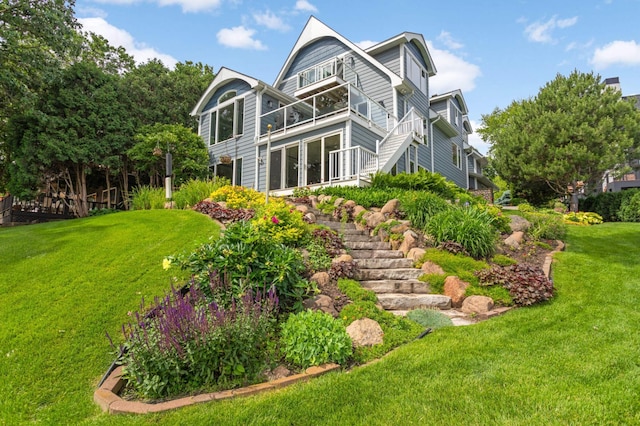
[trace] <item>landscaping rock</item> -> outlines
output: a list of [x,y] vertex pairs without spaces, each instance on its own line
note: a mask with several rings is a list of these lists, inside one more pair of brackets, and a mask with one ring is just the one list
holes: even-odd
[[304,215],[309,212],[309,207],[306,205],[303,204],[295,206],[295,209],[300,212]]
[[346,329],[346,331],[351,338],[354,347],[368,346],[372,346],[383,343],[383,336],[384,334],[379,324],[374,320],[367,318],[362,318],[351,323]]
[[385,215],[380,212],[375,212],[368,216],[365,214],[367,226],[372,229],[373,229],[380,224],[384,222],[385,222],[386,218]]
[[380,212],[386,215],[387,216],[391,214],[396,210],[398,209],[399,205],[399,200],[397,199],[392,199],[387,202],[382,208]]
[[306,222],[312,224],[316,223],[316,219],[317,221],[315,214],[311,212],[309,212],[305,214],[303,218]]
[[418,243],[418,237],[416,233],[412,230],[406,230],[403,235],[404,238],[399,248],[404,254],[406,256],[411,249],[417,247]]
[[426,250],[422,248],[414,247],[407,253],[406,257],[415,261],[419,260],[426,252]]
[[316,208],[318,203],[318,196],[314,195],[310,195],[309,198],[310,201],[313,208]]
[[529,221],[522,217],[518,215],[511,215],[510,217],[510,221],[509,225],[511,229],[512,232],[521,231],[526,231],[532,225]]
[[468,297],[463,301],[461,310],[468,314],[485,314],[493,309],[494,303],[491,297],[474,295]]
[[445,271],[438,265],[430,261],[425,261],[427,262],[424,262],[421,268],[424,273],[427,274],[444,275]]
[[329,296],[321,294],[309,299],[307,299],[303,302],[303,306],[308,309],[325,312],[333,316],[333,317],[337,317],[338,313],[334,305],[333,299]]
[[350,262],[353,261],[353,257],[351,255],[347,254],[343,254],[339,256],[333,259],[332,258],[332,263],[346,262]]
[[269,371],[265,374],[268,380],[268,381],[272,381],[280,379],[287,377],[291,375],[291,371],[284,366],[285,365],[279,365],[274,369],[270,371]]
[[518,231],[514,232],[508,237],[504,240],[504,243],[509,246],[515,249],[518,249],[523,240],[524,236],[524,232],[522,231]]
[[401,223],[391,227],[389,231],[392,233],[398,234],[402,234],[408,230],[410,229],[410,228],[409,224],[405,223]]
[[345,202],[344,205],[345,208],[355,208],[356,206],[356,202],[352,200],[349,200]]
[[451,297],[451,303],[453,308],[461,307],[463,302],[465,298],[465,292],[470,283],[463,281],[456,276],[449,276],[445,279],[444,286],[444,295]]
[[317,272],[310,277],[310,281],[317,283],[317,285],[321,286],[328,285],[331,281],[331,280],[328,273],[326,272]]
[[338,207],[345,201],[344,198],[340,198],[342,197],[338,198],[337,198],[334,203],[334,207]]
[[354,218],[357,217],[360,212],[365,211],[366,211],[366,208],[362,207],[364,206],[356,205],[354,208],[353,214]]

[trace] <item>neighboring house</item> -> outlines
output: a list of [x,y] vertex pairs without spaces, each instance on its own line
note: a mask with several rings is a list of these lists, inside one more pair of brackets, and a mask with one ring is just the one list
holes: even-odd
[[331,185],[367,185],[371,174],[380,171],[393,173],[414,172],[423,169],[440,173],[463,188],[482,189],[495,187],[481,172],[487,160],[467,142],[471,131],[466,104],[460,90],[430,98],[429,79],[437,72],[422,35],[406,32],[364,50],[311,16],[272,85],[223,67],[192,111],[199,121],[199,132],[208,146],[212,170],[215,175],[228,177],[233,184],[283,194],[289,193],[297,187],[315,187]]
[[[619,176],[619,172],[611,170],[607,171],[603,176],[601,184],[601,188],[602,192],[618,192],[622,190],[634,188],[640,188],[640,157],[630,160],[627,164],[621,165],[628,171],[621,176]],[[622,91],[618,77],[614,77],[605,79],[605,84],[619,91]],[[622,99],[634,99],[636,107],[640,109],[640,94],[636,95],[622,96]]]

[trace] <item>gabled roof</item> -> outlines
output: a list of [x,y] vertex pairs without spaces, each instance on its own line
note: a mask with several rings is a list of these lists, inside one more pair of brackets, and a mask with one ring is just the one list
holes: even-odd
[[457,89],[456,90],[442,94],[432,96],[430,100],[432,104],[434,103],[448,99],[453,98],[457,99],[459,104],[463,111],[461,111],[464,115],[468,114],[468,108],[465,101],[463,96],[461,90]]
[[241,80],[247,83],[252,89],[261,90],[265,89],[271,95],[283,101],[290,103],[297,100],[287,95],[264,82],[225,67],[222,67],[219,71],[194,108],[191,113],[192,116],[196,116],[200,114],[218,88],[234,80]]
[[368,60],[374,66],[390,78],[392,86],[398,86],[402,84],[402,79],[378,61],[371,56],[364,50],[326,25],[315,17],[311,16],[297,40],[285,62],[273,85],[278,88],[296,56],[301,49],[317,40],[326,37],[331,37],[335,38],[352,50]]
[[403,32],[403,33],[370,47],[365,50],[371,55],[377,54],[397,45],[408,43],[415,41],[415,44],[421,52],[424,61],[427,66],[427,71],[430,77],[434,76],[437,72],[436,68],[429,51],[428,50],[426,42],[422,34],[410,32]]

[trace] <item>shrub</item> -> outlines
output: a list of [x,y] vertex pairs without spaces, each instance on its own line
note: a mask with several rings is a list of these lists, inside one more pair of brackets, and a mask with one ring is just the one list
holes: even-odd
[[339,279],[343,278],[347,278],[349,279],[354,277],[357,271],[357,265],[355,261],[350,261],[346,262],[342,261],[340,262],[333,262],[328,272],[330,279],[335,282]]
[[162,300],[157,299],[148,316],[136,313],[136,322],[123,327],[126,352],[121,362],[124,366],[123,377],[142,398],[163,398],[205,389],[215,389],[220,386],[228,387],[253,382],[264,368],[270,356],[270,342],[274,337],[272,317],[277,307],[277,299],[273,291],[265,297],[248,292],[229,309],[208,301],[196,286],[190,291],[183,295],[180,291],[174,290]]
[[449,317],[435,309],[415,309],[417,310],[412,310],[407,313],[407,318],[421,325],[426,328],[438,329],[444,327],[453,326],[453,322]]
[[210,194],[211,201],[225,201],[227,208],[250,208],[255,209],[265,204],[265,195],[253,189],[236,186],[226,185],[217,189]]
[[291,246],[298,246],[307,232],[307,225],[303,220],[303,216],[301,212],[286,204],[283,199],[273,198],[268,204],[258,207],[253,221],[254,229],[262,238],[268,239],[275,243],[280,243]]
[[426,229],[427,224],[431,218],[435,215],[452,208],[442,197],[430,192],[413,192],[403,197],[401,206],[406,213],[407,219],[411,221],[412,226],[422,230]]
[[563,219],[563,215],[556,213],[547,213],[530,212],[522,214],[531,224],[531,225],[527,232],[534,240],[545,239],[562,239],[566,233],[566,225]]
[[164,188],[153,188],[149,186],[141,186],[133,189],[131,196],[131,209],[137,210],[163,209],[166,201],[166,196]]
[[494,256],[491,260],[493,263],[499,266],[509,266],[517,264],[518,262],[514,259],[508,256],[500,254]]
[[217,203],[210,201],[199,201],[193,208],[194,210],[209,216],[213,219],[217,220],[226,224],[243,220],[249,220],[253,218],[255,214],[254,210],[250,209],[240,209],[242,208],[235,209],[223,208]]
[[219,188],[229,184],[229,180],[225,178],[219,178],[217,177],[211,180],[202,180],[192,179],[181,185],[178,191],[174,192],[173,199],[177,208],[182,209],[188,208],[195,205],[210,196],[210,194]]
[[308,253],[308,255],[305,260],[308,273],[312,274],[319,271],[327,271],[331,266],[332,260],[324,246],[321,242],[313,239],[305,247]]
[[626,222],[640,222],[640,192],[635,192],[631,197],[625,198],[621,204],[618,216],[621,221]]
[[338,234],[338,233],[328,228],[322,227],[313,229],[312,234],[312,240],[320,242],[324,247],[327,253],[330,257],[334,257],[340,254],[344,247],[342,239]]
[[352,354],[352,342],[342,322],[323,312],[307,310],[296,314],[291,314],[282,326],[281,335],[281,344],[287,361],[300,368],[306,368],[329,362],[344,364]]
[[481,258],[490,256],[494,252],[497,238],[497,233],[493,225],[494,218],[488,212],[472,207],[457,207],[437,214],[428,222],[426,230],[434,239],[437,244],[447,241],[453,241],[462,245],[467,252],[475,258]]
[[492,286],[497,285],[507,289],[515,304],[521,306],[526,306],[547,300],[553,297],[553,284],[544,274],[541,270],[526,264],[521,264],[504,267],[495,266],[488,270],[477,271],[476,274],[478,276],[480,284],[484,286]]
[[338,287],[350,300],[354,302],[367,301],[377,303],[377,296],[373,291],[365,289],[361,286],[359,282],[351,279],[338,279]]
[[395,175],[387,174],[379,172],[373,176],[371,186],[377,189],[381,189],[396,188],[406,190],[429,191],[439,195],[444,198],[451,200],[459,198],[458,194],[463,194],[467,192],[456,186],[453,182],[447,181],[445,177],[439,174],[420,169],[417,173],[402,173]]
[[601,216],[596,213],[588,212],[570,212],[563,215],[564,222],[568,224],[585,225],[601,224],[603,221]]

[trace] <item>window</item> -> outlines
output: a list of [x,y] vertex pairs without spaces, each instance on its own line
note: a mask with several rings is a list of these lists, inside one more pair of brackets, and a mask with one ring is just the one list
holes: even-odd
[[[221,142],[243,134],[244,116],[244,97],[224,104],[211,112],[209,141],[209,145]],[[227,96],[227,93],[233,93],[235,97],[235,92],[227,92],[220,98],[221,100]]]
[[412,145],[408,148],[407,149],[406,153],[405,153],[407,161],[407,173],[414,174],[417,170],[417,166],[418,154],[417,147]]
[[231,164],[225,164],[219,163],[212,167],[214,176],[219,177],[224,177],[228,179],[234,185],[242,185],[242,158],[232,160]]
[[456,126],[459,126],[460,124],[460,111],[454,105],[454,122]]
[[457,168],[462,169],[461,156],[461,150],[459,146],[454,143],[452,143],[452,159],[453,163]]
[[[339,150],[341,146],[341,134],[336,134],[308,142],[306,146],[306,167],[307,171],[306,180],[306,185],[318,184],[329,181],[329,157],[331,151]],[[332,166],[337,167],[335,160]],[[335,170],[333,175],[336,175]]]
[[419,90],[426,94],[427,94],[427,73],[418,60],[409,50],[405,48],[405,77],[411,81]]
[[299,163],[298,144],[277,148],[271,151],[271,156],[269,188],[271,190],[290,188],[294,188],[298,186],[298,177]]

